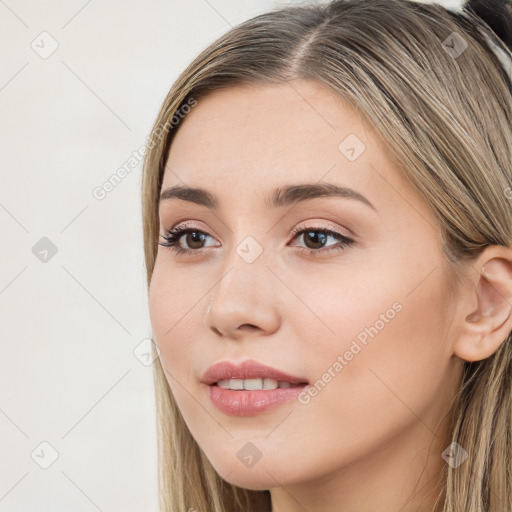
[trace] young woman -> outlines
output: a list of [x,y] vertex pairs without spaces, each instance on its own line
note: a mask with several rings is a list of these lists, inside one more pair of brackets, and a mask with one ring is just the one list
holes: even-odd
[[150,312],[155,346],[155,376],[158,419],[161,510],[165,512],[413,512],[503,512],[512,510],[512,86],[510,74],[512,5],[505,1],[472,2],[456,13],[438,5],[399,0],[341,0],[326,4],[285,8],[242,22],[201,53],[176,80],[164,102],[148,141],[142,186],[145,248]]

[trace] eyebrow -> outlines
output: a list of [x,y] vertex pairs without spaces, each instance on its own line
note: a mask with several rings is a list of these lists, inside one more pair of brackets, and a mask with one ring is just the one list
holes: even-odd
[[[373,204],[364,196],[353,189],[328,183],[312,183],[304,184],[290,185],[276,188],[271,195],[265,198],[265,204],[271,208],[282,207],[321,197],[336,197],[360,201],[374,210],[377,211]],[[215,211],[219,206],[219,202],[216,196],[204,189],[179,185],[175,185],[162,191],[159,198],[159,203],[165,200],[178,199],[204,206]]]

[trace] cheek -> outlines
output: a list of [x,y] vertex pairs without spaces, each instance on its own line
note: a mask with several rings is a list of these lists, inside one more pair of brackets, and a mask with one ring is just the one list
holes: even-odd
[[204,423],[204,410],[197,407],[197,401],[198,389],[193,389],[193,383],[197,381],[198,376],[193,373],[201,354],[198,350],[200,343],[197,336],[198,308],[202,308],[203,304],[200,299],[204,294],[205,290],[199,289],[199,285],[194,287],[189,276],[170,265],[156,264],[149,289],[148,300],[149,310],[154,340],[160,351],[160,362],[173,396],[184,420],[192,432],[195,427]]
[[390,271],[385,274],[344,275],[342,280],[331,279],[328,284],[316,287],[316,293],[309,296],[316,299],[308,304],[322,322],[313,321],[318,328],[315,336],[311,330],[300,337],[303,343],[302,352],[307,355],[317,392],[316,396],[304,397],[304,412],[314,425],[322,424],[322,432],[333,440],[343,431],[344,451],[356,454],[374,448],[404,429],[413,426],[421,427],[423,421],[432,428],[440,408],[446,376],[445,369],[449,356],[445,333],[446,326],[442,321],[444,308],[441,279],[437,275],[415,288],[419,279],[412,275],[406,276]]
[[440,269],[429,275],[437,264],[434,257],[430,260],[424,256],[419,269],[413,269],[394,254],[382,254],[379,259],[379,264],[375,261],[360,261],[346,268],[341,266],[337,269],[330,266],[319,271],[304,273],[300,279],[289,279],[295,293],[303,301],[290,297],[283,316],[292,328],[296,328],[297,339],[303,343],[302,351],[309,353],[318,361],[335,360],[337,356],[345,354],[350,362],[376,362],[385,360],[395,368],[403,363],[407,367],[404,371],[414,372],[418,363],[433,364],[445,355],[444,335],[447,326],[444,320],[444,311],[448,307],[443,276]]
[[203,308],[200,299],[204,293],[190,285],[190,280],[175,267],[167,266],[156,263],[149,289],[148,300],[149,311],[154,339],[160,350],[160,357],[162,362],[172,375],[178,377],[186,375],[185,371],[191,368],[190,360],[191,356],[191,343],[195,338],[188,333],[192,332],[194,322],[197,323],[197,308]]

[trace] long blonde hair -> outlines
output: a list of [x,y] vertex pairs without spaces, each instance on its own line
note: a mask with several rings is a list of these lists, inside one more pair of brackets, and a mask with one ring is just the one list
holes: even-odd
[[[402,0],[340,0],[321,5],[294,6],[263,14],[237,25],[205,49],[179,76],[166,97],[151,132],[143,166],[142,193],[144,244],[148,288],[155,263],[159,230],[158,201],[166,160],[172,139],[188,109],[209,92],[241,84],[275,84],[295,78],[314,79],[332,88],[371,122],[373,129],[391,151],[398,167],[429,204],[439,221],[444,253],[453,270],[455,284],[461,276],[461,263],[473,260],[489,243],[512,247],[512,85],[498,58],[489,48],[483,34],[488,36],[510,56],[510,51],[482,19],[470,12],[464,15],[449,11],[441,5]],[[456,469],[446,465],[443,477],[444,512],[512,511],[512,332],[499,349],[488,359],[464,364],[460,390],[454,400],[452,438],[469,453],[469,458]],[[270,512],[270,491],[245,490],[225,482],[216,472],[188,430],[170,390],[159,357],[154,364],[157,409],[160,503],[162,512]],[[510,28],[512,14],[505,20]]]

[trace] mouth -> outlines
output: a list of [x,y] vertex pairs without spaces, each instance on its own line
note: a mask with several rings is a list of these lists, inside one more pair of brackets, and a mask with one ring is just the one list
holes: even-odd
[[230,416],[252,416],[275,408],[297,398],[310,383],[305,378],[293,375],[282,370],[251,360],[246,360],[240,363],[225,360],[216,363],[206,371],[201,380],[213,405],[223,413]]
[[281,381],[270,378],[253,378],[251,379],[221,379],[209,385],[212,386],[217,386],[221,388],[236,391],[240,391],[247,390],[251,391],[264,390],[272,390],[280,388],[294,388],[306,386],[309,382],[297,382]]
[[208,369],[201,378],[201,382],[209,386],[215,386],[226,389],[233,390],[271,390],[281,388],[300,387],[309,384],[308,380],[302,377],[292,375],[279,369],[258,362],[253,360],[246,360],[240,363],[224,360],[215,364]]

